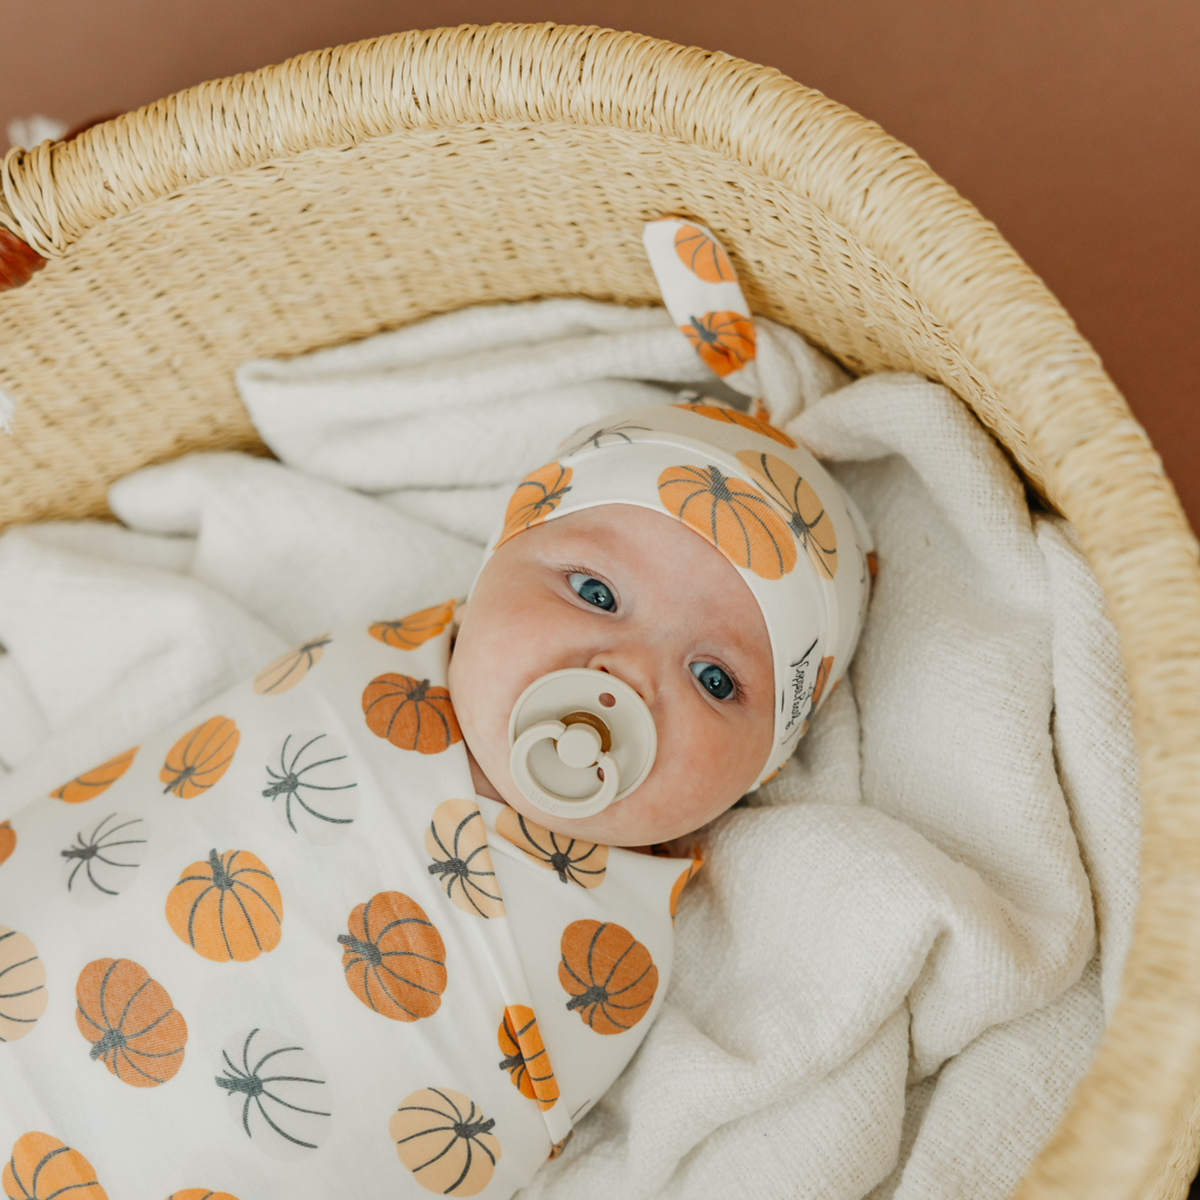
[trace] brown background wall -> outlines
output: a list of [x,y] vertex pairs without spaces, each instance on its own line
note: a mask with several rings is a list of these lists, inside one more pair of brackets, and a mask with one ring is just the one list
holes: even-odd
[[596,23],[725,51],[773,66],[861,112],[913,147],[995,223],[1060,298],[1098,350],[1158,448],[1195,527],[1200,527],[1200,414],[1194,401],[1200,372],[1200,205],[1200,6],[1193,0],[689,0],[423,0],[201,0],[0,0],[0,140],[9,119],[40,112],[70,123],[134,107],[204,79],[249,69],[310,49],[408,28],[500,20]]

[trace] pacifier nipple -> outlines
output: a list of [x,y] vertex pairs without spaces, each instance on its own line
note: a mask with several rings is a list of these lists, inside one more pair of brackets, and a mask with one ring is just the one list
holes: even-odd
[[634,688],[606,672],[585,668],[569,668],[549,673],[535,681],[521,694],[513,708],[509,725],[511,774],[523,796],[540,809],[556,816],[579,817],[592,815],[632,792],[648,776],[656,755],[657,739],[653,716]]

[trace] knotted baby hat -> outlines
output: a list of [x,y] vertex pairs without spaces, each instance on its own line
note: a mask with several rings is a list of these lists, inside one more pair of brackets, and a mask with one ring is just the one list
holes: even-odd
[[[784,764],[821,703],[846,672],[865,619],[874,565],[869,534],[856,506],[818,461],[786,433],[757,416],[691,392],[678,403],[643,407],[581,428],[559,445],[557,458],[527,475],[513,492],[501,527],[488,544],[484,562],[504,542],[539,523],[602,504],[633,504],[671,515],[714,545],[743,577],[761,608],[771,644],[777,701],[772,749],[753,786],[758,786]],[[702,358],[728,385],[753,395],[758,391],[753,322],[729,260],[709,230],[693,222],[671,219],[648,223],[643,239],[668,312]]]

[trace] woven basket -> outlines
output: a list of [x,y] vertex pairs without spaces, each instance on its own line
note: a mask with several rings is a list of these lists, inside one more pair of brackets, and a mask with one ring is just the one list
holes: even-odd
[[297,354],[475,303],[573,295],[640,305],[658,298],[637,234],[644,219],[680,212],[704,219],[730,250],[753,309],[799,330],[852,371],[915,370],[952,388],[1006,447],[1032,486],[1073,523],[1109,602],[1131,684],[1145,811],[1141,906],[1118,1010],[1071,1108],[1016,1193],[1023,1200],[1182,1197],[1196,1157],[1195,1097],[1200,1074],[1200,576],[1196,544],[1147,438],[1062,307],[991,226],[911,151],[859,116],[774,71],[722,55],[594,28],[535,25],[412,32],[307,55],[248,75],[208,83],[90,129],[73,142],[11,152],[4,164],[0,230],[0,305],[0,386],[18,402],[12,438],[0,440],[0,523],[105,515],[105,487],[133,469],[192,450],[263,450],[233,389],[232,368],[246,358]]

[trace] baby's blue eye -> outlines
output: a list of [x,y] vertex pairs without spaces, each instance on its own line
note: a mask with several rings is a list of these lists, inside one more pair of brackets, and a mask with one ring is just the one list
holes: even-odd
[[690,669],[703,686],[714,698],[723,700],[729,697],[734,691],[734,682],[725,671],[714,664],[703,662],[695,662],[690,665]]
[[578,595],[588,603],[607,611],[615,611],[616,603],[611,591],[605,584],[594,578],[581,573],[572,573],[568,575],[568,583]]

